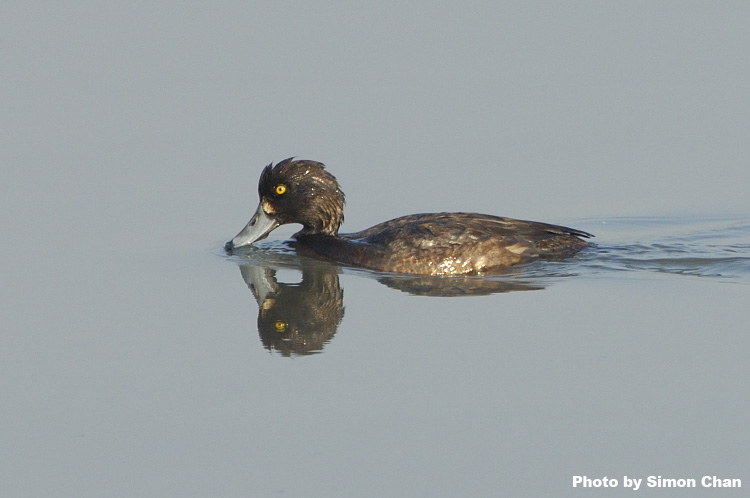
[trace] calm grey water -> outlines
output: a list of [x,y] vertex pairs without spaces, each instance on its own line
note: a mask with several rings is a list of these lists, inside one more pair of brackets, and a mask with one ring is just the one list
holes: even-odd
[[22,294],[8,296],[2,350],[3,406],[1,478],[4,496],[518,496],[578,496],[571,484],[573,475],[699,478],[705,474],[748,480],[748,324],[750,295],[750,221],[743,219],[614,218],[559,221],[596,233],[597,246],[566,262],[534,264],[489,278],[431,279],[379,274],[297,256],[279,240],[268,241],[241,257],[224,255],[220,243],[201,252],[105,254],[83,248],[60,258],[38,258],[34,284],[15,281]]
[[[623,478],[739,478],[749,487],[750,305],[750,127],[749,2],[332,2],[43,2],[3,0],[0,24],[0,497],[404,497],[677,496],[678,489],[623,490]],[[295,230],[287,226],[241,257],[225,255],[221,246],[245,224],[257,204],[257,178],[264,165],[293,155],[324,162],[347,193],[345,232],[353,232],[394,217],[417,212],[470,211],[563,224],[595,233],[597,246],[566,262],[534,264],[486,278],[432,279],[372,273],[299,257],[283,243]],[[595,490],[572,488],[573,476],[619,478],[620,487]],[[697,489],[693,496],[743,496],[743,490]]]

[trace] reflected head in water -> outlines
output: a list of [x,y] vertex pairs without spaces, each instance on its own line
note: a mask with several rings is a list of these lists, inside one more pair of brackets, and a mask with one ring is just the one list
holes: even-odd
[[295,284],[281,283],[276,280],[276,270],[255,264],[249,263],[240,266],[243,278],[253,294],[259,307],[257,325],[261,341],[267,349],[276,351],[285,356],[306,355],[319,352],[335,333],[344,315],[343,294],[334,266],[329,266],[330,270],[302,271],[302,282]]

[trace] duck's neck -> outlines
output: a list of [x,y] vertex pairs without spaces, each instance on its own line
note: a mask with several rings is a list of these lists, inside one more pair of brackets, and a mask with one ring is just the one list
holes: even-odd
[[303,224],[303,229],[294,236],[296,237],[303,236],[322,235],[336,237],[340,226],[343,221],[343,216],[340,218],[329,218],[325,220],[319,219],[314,223],[307,223]]
[[337,236],[340,227],[344,219],[343,209],[344,205],[344,200],[343,195],[339,191],[339,195],[333,196],[322,196],[315,202],[306,219],[302,220],[303,229],[299,234],[306,235],[311,235],[318,234],[332,236]]

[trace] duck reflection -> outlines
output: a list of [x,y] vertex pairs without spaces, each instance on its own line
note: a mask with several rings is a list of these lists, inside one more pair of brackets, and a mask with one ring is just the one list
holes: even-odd
[[519,281],[496,280],[489,277],[447,277],[425,276],[406,276],[378,277],[379,282],[387,286],[413,295],[443,297],[478,296],[518,291],[540,290],[545,287],[534,283]]
[[278,352],[284,356],[307,355],[320,352],[324,346],[334,335],[344,315],[343,294],[335,266],[331,265],[319,266],[314,269],[303,267],[301,283],[292,284],[279,282],[276,277],[277,271],[271,267],[248,263],[239,266],[243,278],[255,297],[259,308],[257,324],[261,341],[266,349]]
[[[338,278],[343,269],[334,263],[283,251],[265,251],[252,248],[239,259],[241,275],[256,300],[258,307],[257,327],[260,339],[265,348],[287,357],[308,355],[320,352],[336,333],[344,315],[343,289]],[[475,277],[443,277],[385,274],[360,270],[349,270],[358,275],[375,279],[386,286],[412,295],[450,297],[461,296],[476,296],[518,291],[544,289],[538,280],[530,281],[513,274],[501,276]],[[282,282],[277,276],[281,270],[292,270],[301,273],[301,280],[296,283]]]

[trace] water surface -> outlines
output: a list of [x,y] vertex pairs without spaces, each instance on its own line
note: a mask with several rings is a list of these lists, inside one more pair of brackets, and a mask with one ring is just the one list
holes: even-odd
[[[746,476],[744,413],[750,406],[740,387],[748,385],[747,301],[750,296],[750,221],[739,219],[614,218],[565,221],[596,234],[596,246],[565,262],[539,262],[488,277],[436,278],[381,274],[298,257],[280,241],[268,242],[240,257],[225,257],[237,268],[248,317],[243,326],[252,347],[248,397],[264,393],[252,410],[251,420],[263,427],[261,435],[248,426],[247,437],[262,448],[257,476],[275,475],[278,482],[261,484],[268,493],[366,495],[376,488],[390,495],[456,496],[461,495],[575,495],[569,484],[573,475],[650,475],[698,477],[719,468],[726,475]],[[289,460],[306,462],[291,475],[285,470]]]
[[[2,481],[7,496],[102,496],[115,489],[122,495],[195,496],[498,496],[576,495],[570,484],[573,475],[655,475],[699,478],[706,472],[747,479],[748,337],[750,290],[750,222],[746,219],[612,218],[556,221],[595,233],[596,246],[565,262],[539,262],[488,277],[431,278],[383,274],[298,256],[280,240],[266,241],[241,257],[224,255],[220,240],[202,253],[183,250],[169,253],[85,249],[37,261],[30,281],[17,285],[3,343],[4,396],[3,429]],[[23,313],[25,298],[39,304],[33,313]]]

